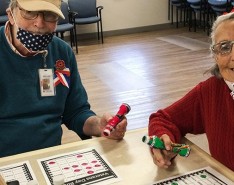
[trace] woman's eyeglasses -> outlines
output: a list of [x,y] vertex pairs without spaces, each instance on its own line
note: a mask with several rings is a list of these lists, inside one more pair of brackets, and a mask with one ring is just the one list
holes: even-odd
[[215,54],[227,55],[231,53],[234,42],[234,41],[222,41],[212,46],[211,49]]
[[59,16],[56,14],[52,12],[48,11],[29,11],[25,10],[20,7],[18,7],[20,11],[21,16],[26,19],[31,20],[33,20],[37,18],[40,12],[41,13],[42,13],[44,21],[49,22],[56,22],[58,20]]

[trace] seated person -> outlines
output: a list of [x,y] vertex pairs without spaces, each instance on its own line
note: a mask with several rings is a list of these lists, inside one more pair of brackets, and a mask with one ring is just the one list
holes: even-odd
[[[62,131],[61,124],[65,124],[69,129],[74,131],[83,139],[93,136],[104,136],[102,132],[107,122],[113,117],[106,112],[102,117],[99,117],[91,110],[86,91],[82,84],[78,71],[76,58],[69,44],[58,38],[53,36],[57,23],[59,17],[64,18],[60,8],[61,4],[61,0],[11,0],[8,9],[6,10],[9,20],[5,25],[0,28],[0,88],[0,157],[2,157],[53,146],[61,145]],[[122,139],[126,130],[127,122],[125,117],[118,125],[108,138],[113,139]]]
[[171,142],[180,143],[181,137],[185,136],[187,133],[198,134],[206,133],[208,140],[210,152],[213,157],[229,168],[234,171],[234,147],[233,143],[234,131],[234,69],[234,52],[233,48],[234,38],[234,13],[227,13],[229,14],[219,16],[213,24],[211,36],[212,42],[211,49],[215,62],[214,66],[209,71],[212,75],[206,80],[200,83],[196,86],[182,98],[166,108],[151,114],[148,127],[148,133],[150,136],[155,135],[161,138],[165,145],[166,150],[152,149],[152,155],[154,163],[159,167],[168,168],[171,164],[171,160],[175,157],[174,153],[170,152],[171,148]]

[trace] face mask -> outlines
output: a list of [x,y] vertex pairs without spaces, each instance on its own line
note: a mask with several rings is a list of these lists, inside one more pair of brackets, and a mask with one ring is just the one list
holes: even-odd
[[17,25],[14,17],[12,12],[12,16],[14,20],[15,24],[16,25],[18,29],[17,33],[17,37],[16,38],[20,40],[20,41],[25,47],[25,48],[31,52],[36,52],[45,50],[50,42],[52,41],[53,35],[52,33],[46,34],[34,34],[21,28]]
[[19,39],[22,44],[30,51],[41,51],[45,50],[50,42],[52,41],[53,35],[52,33],[46,34],[34,34],[22,29],[23,28],[18,28],[17,35],[17,39]]

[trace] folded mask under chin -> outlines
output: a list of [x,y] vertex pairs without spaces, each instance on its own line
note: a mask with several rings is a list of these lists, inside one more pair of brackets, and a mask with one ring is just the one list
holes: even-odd
[[50,42],[52,41],[53,35],[52,33],[46,34],[34,34],[21,28],[18,28],[17,35],[17,39],[19,39],[22,44],[30,51],[35,51],[33,52],[41,51],[45,50]]

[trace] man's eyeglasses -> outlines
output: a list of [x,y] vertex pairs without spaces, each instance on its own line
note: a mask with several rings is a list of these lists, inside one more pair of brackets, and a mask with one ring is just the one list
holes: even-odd
[[42,12],[43,16],[44,21],[49,22],[56,22],[58,20],[59,16],[56,14],[52,12],[48,11],[29,11],[25,10],[20,7],[18,7],[20,11],[21,16],[26,19],[31,20],[33,20],[37,18],[40,12],[41,14]]
[[234,41],[222,41],[212,46],[211,49],[215,54],[227,55],[230,54],[231,50],[232,52],[232,46],[233,48]]

